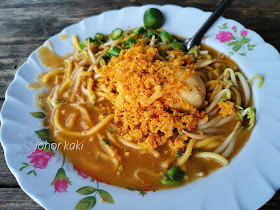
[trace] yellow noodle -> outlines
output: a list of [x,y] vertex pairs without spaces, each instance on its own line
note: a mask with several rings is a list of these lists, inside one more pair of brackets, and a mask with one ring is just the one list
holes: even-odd
[[182,157],[181,157],[177,160],[177,164],[176,165],[180,166],[184,164],[188,159],[192,152],[193,147],[196,141],[195,139],[191,139],[190,142],[189,142],[186,150]]
[[207,145],[203,147],[206,149],[213,149],[221,145],[221,142],[215,141],[210,143]]
[[200,158],[211,159],[216,161],[225,166],[226,165],[228,164],[228,160],[221,155],[218,154],[213,152],[199,152],[195,154],[194,157]]
[[158,177],[156,176],[161,176],[161,174],[159,173],[157,174],[153,172],[152,171],[145,168],[140,168],[136,170],[135,170],[134,174],[135,178],[138,178],[136,179],[141,180],[140,176],[139,178],[139,173],[145,173],[151,176]]
[[[145,150],[145,148],[136,144],[125,140],[120,137],[118,139],[125,145],[132,148],[139,150]],[[153,150],[152,151],[148,151],[150,152],[156,157],[160,156],[159,155],[159,153],[157,151]]]
[[87,85],[88,96],[89,100],[91,100],[94,93],[92,88],[93,86],[93,79],[92,78],[88,78],[88,87]]
[[194,148],[200,148],[208,145],[209,144],[222,138],[222,136],[214,136],[207,138],[196,142],[195,146],[194,144]]
[[67,67],[66,76],[67,79],[70,78],[71,73],[72,75],[73,66],[73,62],[69,60],[66,60]]
[[83,113],[83,117],[92,125],[92,121],[90,116],[86,108],[77,104],[71,104],[69,105],[74,107]]
[[65,69],[58,69],[54,70],[48,73],[43,77],[42,81],[43,83],[47,83],[50,78],[54,76],[56,76],[61,73],[64,73],[65,71]]
[[66,125],[68,129],[71,129],[73,127],[75,119],[76,119],[77,115],[76,113],[72,114],[68,117],[68,118],[66,122]]
[[115,152],[111,147],[109,144],[105,144],[102,140],[103,140],[102,136],[99,134],[97,134],[98,137],[100,142],[105,150],[109,155],[111,159],[115,165],[115,167],[118,167],[119,163],[118,158],[117,160],[117,156]]
[[80,132],[67,131],[63,128],[59,122],[58,113],[59,109],[56,109],[54,114],[53,121],[56,128],[57,129],[60,131],[64,132],[63,133],[78,137],[79,136],[86,136],[91,135],[95,133],[105,126],[108,123],[114,118],[114,115],[112,114],[108,115],[105,119],[95,126],[90,129],[86,131]]
[[79,45],[79,41],[76,35],[73,35],[73,40],[74,44],[73,44],[76,49],[78,50],[82,50]]
[[95,73],[91,71],[92,72],[83,71],[79,73],[81,74],[79,75],[84,76],[91,76]]
[[58,93],[62,93],[64,90],[72,81],[71,79],[66,79],[60,86],[58,90]]

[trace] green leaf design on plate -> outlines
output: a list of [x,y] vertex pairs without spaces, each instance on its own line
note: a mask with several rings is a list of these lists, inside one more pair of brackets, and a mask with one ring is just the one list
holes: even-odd
[[237,52],[242,46],[242,44],[238,44],[236,45],[231,49],[235,52]]
[[255,50],[252,48],[247,49],[250,51],[251,51]]
[[251,45],[251,47],[256,47],[258,45]]
[[18,170],[21,171],[29,165],[26,165],[22,167]]
[[76,205],[74,209],[83,210],[87,210],[91,209],[95,206],[96,202],[96,200],[95,196],[88,196],[88,197],[81,199]]
[[230,46],[234,46],[233,45],[239,44],[239,41],[232,41],[234,42],[230,42],[226,45]]
[[32,112],[30,113],[33,117],[42,119],[46,118],[46,117],[45,113],[41,112]]
[[97,190],[100,197],[106,202],[112,204],[114,204],[114,201],[112,197],[108,192],[104,190],[99,189]]
[[89,186],[86,186],[82,187],[76,191],[78,193],[84,195],[88,195],[94,193],[96,190],[96,188]]
[[251,41],[251,40],[247,38],[243,38],[240,42],[240,43],[245,44]]
[[34,172],[33,171],[33,170],[30,171],[26,174],[28,175]]
[[48,129],[41,129],[43,130],[35,131],[35,132],[42,141],[47,141],[49,143],[53,143],[53,142],[50,136],[50,130]]

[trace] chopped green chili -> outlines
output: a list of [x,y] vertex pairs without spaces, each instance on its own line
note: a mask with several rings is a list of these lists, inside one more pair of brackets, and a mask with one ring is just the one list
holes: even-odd
[[113,133],[113,128],[109,127],[111,128],[108,129],[110,133]]
[[184,172],[179,170],[178,170],[176,166],[174,166],[168,170],[164,173],[163,179],[161,180],[162,184],[169,185],[179,185],[181,183],[180,180],[184,175]]
[[94,37],[94,40],[96,40],[98,44],[103,44],[106,40],[105,41],[105,36],[104,35],[100,33],[96,33]]
[[170,44],[171,43],[173,38],[172,37],[167,31],[162,31],[159,35],[160,39],[161,37],[162,42],[166,44]]
[[137,40],[138,36],[135,32],[134,34],[132,34],[129,38],[124,40],[123,42],[122,40],[123,45],[127,48],[130,48],[131,46],[131,44],[135,44]]
[[121,49],[118,48],[114,46],[113,46],[108,50],[107,54],[108,54],[112,56],[118,56],[120,53]]
[[114,30],[113,30],[111,34],[111,38],[112,40],[116,40],[120,38],[123,34],[123,30],[119,28],[118,28]]
[[174,43],[173,41],[171,46],[174,51],[175,48],[182,51],[186,50],[185,49],[185,45],[183,43],[177,42],[174,41]]

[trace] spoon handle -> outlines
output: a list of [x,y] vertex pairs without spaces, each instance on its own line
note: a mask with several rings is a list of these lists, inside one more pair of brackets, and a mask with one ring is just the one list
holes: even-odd
[[187,45],[187,51],[196,45],[200,45],[201,40],[203,36],[206,32],[212,25],[220,16],[225,10],[225,9],[231,5],[234,0],[222,0],[218,7],[207,20],[197,32],[188,42]]

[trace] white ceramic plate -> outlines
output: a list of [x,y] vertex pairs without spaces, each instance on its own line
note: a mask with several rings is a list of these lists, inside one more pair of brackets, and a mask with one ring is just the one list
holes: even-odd
[[[241,24],[233,20],[220,18],[206,34],[205,42],[212,47],[228,55],[236,62],[248,77],[258,74],[263,75],[265,79],[262,89],[257,89],[257,84],[253,85],[254,104],[257,111],[257,122],[249,141],[241,151],[228,166],[218,170],[206,178],[200,179],[190,184],[175,189],[153,192],[149,192],[143,197],[136,191],[132,191],[100,183],[98,188],[106,191],[100,191],[96,196],[96,203],[94,208],[105,209],[162,209],[257,209],[268,201],[280,186],[280,143],[278,131],[280,127],[280,116],[278,110],[280,106],[280,93],[279,88],[280,70],[280,56],[276,49],[269,44],[265,43],[261,37],[253,31],[245,29]],[[32,117],[29,113],[39,111],[34,106],[34,96],[37,91],[26,88],[28,84],[34,82],[35,78],[39,73],[48,69],[41,65],[35,50],[25,63],[21,66],[6,93],[6,99],[1,112],[2,125],[1,132],[1,140],[8,166],[25,192],[46,209],[73,209],[81,199],[78,207],[93,206],[95,193],[89,194],[97,185],[97,181],[93,182],[83,174],[79,174],[67,161],[62,167],[63,157],[56,151],[55,157],[48,153],[41,154],[40,151],[33,152],[36,142],[41,142],[35,132],[44,128],[40,124],[41,120]],[[161,6],[153,5],[147,5],[142,7],[129,7],[119,10],[114,10],[90,17],[65,29],[59,34],[49,39],[58,55],[63,55],[72,51],[72,35],[76,35],[82,40],[98,32],[108,34],[117,27],[127,30],[143,25],[143,14],[146,9],[152,7],[158,8],[164,13],[166,20],[163,28],[172,33],[185,37],[191,37],[211,14],[195,8],[184,8],[172,5]],[[100,196],[112,203],[112,199],[106,192],[112,196],[114,204],[105,203],[99,204]],[[60,34],[66,34],[68,39],[63,41],[59,38]],[[79,191],[81,193],[76,192],[80,187],[91,186]],[[61,174],[59,178],[54,178],[57,172]]]

